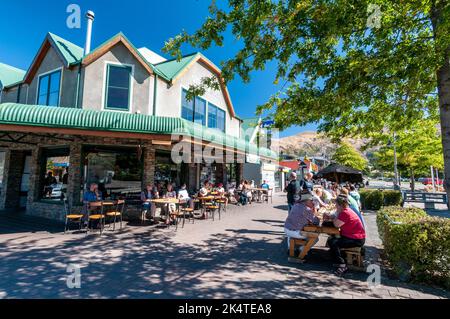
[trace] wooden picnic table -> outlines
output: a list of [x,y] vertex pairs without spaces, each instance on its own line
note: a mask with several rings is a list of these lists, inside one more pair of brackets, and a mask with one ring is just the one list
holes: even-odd
[[[313,225],[308,225],[303,228],[303,231],[308,233],[305,244],[302,251],[297,259],[303,260],[304,258],[313,246],[317,238],[321,234],[325,234],[330,236],[332,235],[339,236],[340,232],[339,228],[329,226]],[[294,249],[290,249],[289,256],[290,254],[290,258],[294,258]]]

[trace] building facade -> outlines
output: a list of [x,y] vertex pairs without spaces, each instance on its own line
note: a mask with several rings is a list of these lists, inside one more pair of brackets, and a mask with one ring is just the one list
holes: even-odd
[[[187,55],[178,60],[167,60],[146,48],[137,49],[121,32],[91,52],[84,54],[84,49],[50,32],[45,38],[28,70],[23,71],[0,64],[1,101],[0,108],[0,152],[1,179],[0,209],[25,208],[27,213],[62,220],[61,198],[66,197],[74,209],[81,209],[83,193],[91,182],[97,182],[108,196],[130,196],[138,194],[145,185],[160,181],[169,181],[178,184],[186,183],[191,190],[197,189],[204,180],[226,183],[239,180],[243,176],[242,172],[246,154],[255,154],[270,162],[276,160],[276,155],[271,150],[257,147],[243,136],[240,119],[236,116],[228,90],[222,80],[219,69],[201,53]],[[204,95],[187,99],[188,87],[199,83],[203,77],[217,77],[221,90],[207,90]]]

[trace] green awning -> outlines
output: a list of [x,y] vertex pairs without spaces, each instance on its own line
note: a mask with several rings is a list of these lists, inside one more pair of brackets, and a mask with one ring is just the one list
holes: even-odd
[[165,117],[108,111],[102,111],[73,108],[41,106],[42,105],[31,105],[12,103],[4,103],[0,105],[0,124],[46,127],[57,128],[66,128],[97,131],[107,131],[141,133],[156,134],[178,134],[204,140],[222,145],[252,154],[257,154],[261,156],[276,159],[277,157],[275,152],[266,148],[259,148],[254,144],[230,135],[228,135],[217,130],[208,128],[180,118]]

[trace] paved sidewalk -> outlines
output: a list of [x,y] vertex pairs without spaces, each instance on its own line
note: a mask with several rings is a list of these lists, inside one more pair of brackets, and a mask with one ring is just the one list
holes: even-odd
[[[283,224],[287,213],[283,195],[275,195],[273,204],[253,204],[245,208],[233,206],[218,220],[197,221],[182,228],[161,229],[150,226],[128,226],[120,233],[106,232],[101,238],[95,235],[73,234],[64,235],[60,233],[48,232],[36,226],[30,231],[20,227],[13,233],[0,231],[0,298],[210,298],[449,298],[449,291],[416,285],[408,285],[382,277],[380,287],[371,290],[366,282],[368,274],[350,272],[343,279],[332,275],[328,253],[323,246],[326,237],[321,238],[317,249],[313,250],[306,264],[292,264],[287,262],[286,245],[283,232]],[[367,255],[373,262],[377,262],[380,245],[375,224],[375,214],[369,213],[366,218],[369,225],[369,236],[367,244]],[[81,289],[67,289],[67,264],[75,264],[81,266]]]

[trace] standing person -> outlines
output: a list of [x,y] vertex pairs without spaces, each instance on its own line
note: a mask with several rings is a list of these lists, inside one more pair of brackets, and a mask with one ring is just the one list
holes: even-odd
[[[285,222],[284,230],[287,237],[287,244],[289,249],[290,238],[296,238],[305,239],[308,235],[307,233],[303,232],[303,228],[310,223],[317,225],[319,225],[320,221],[318,217],[314,215],[314,210],[313,195],[308,193],[301,196],[297,195],[294,196],[294,204]],[[314,244],[316,244],[319,239],[317,238]]]
[[291,172],[290,176],[290,180],[288,184],[285,189],[285,192],[287,192],[288,214],[290,212],[295,202],[294,198],[296,195],[300,195],[301,189],[300,183],[297,179],[297,175],[295,172]]
[[301,182],[302,190],[303,193],[308,193],[306,192],[312,193],[314,187],[313,178],[313,174],[310,172],[309,172],[305,174],[304,177],[303,181]]
[[336,204],[337,214],[333,221],[334,226],[340,229],[340,238],[331,237],[326,241],[335,260],[337,269],[335,272],[338,276],[342,276],[348,269],[345,261],[341,253],[341,248],[345,248],[362,247],[365,243],[366,234],[362,223],[354,211],[351,210],[348,205],[348,200],[346,196],[341,195],[336,198]]

